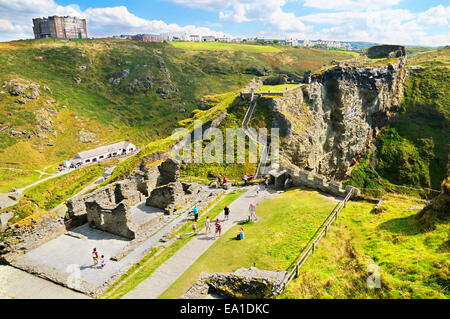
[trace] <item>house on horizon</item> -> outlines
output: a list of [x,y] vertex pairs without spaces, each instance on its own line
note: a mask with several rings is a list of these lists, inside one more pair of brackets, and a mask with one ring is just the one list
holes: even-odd
[[170,37],[157,34],[139,34],[131,36],[131,40],[141,42],[161,42],[168,41]]
[[99,162],[119,156],[131,154],[135,152],[137,148],[135,145],[128,141],[121,141],[121,142],[109,145],[104,146],[94,149],[81,152],[75,155],[73,159],[70,160],[71,167],[78,167],[83,165],[95,163]]
[[88,39],[87,32],[86,19],[81,19],[76,17],[66,16],[62,17],[54,15],[46,18],[38,18],[32,19],[33,23],[33,30],[35,39],[48,38],[75,39]]
[[190,35],[189,37],[189,41],[194,42],[201,42],[201,36],[199,35]]
[[215,42],[216,40],[215,36],[202,36],[202,41],[205,42]]

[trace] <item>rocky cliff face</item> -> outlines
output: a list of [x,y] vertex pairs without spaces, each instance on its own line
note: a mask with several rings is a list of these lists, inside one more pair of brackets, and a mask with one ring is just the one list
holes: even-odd
[[313,171],[338,180],[343,179],[360,155],[364,154],[381,126],[385,125],[390,118],[399,110],[403,94],[403,84],[406,74],[406,56],[386,61],[380,65],[362,66],[340,65],[312,76],[311,83],[291,92],[280,98],[273,99],[271,106],[276,113],[276,118],[271,125],[281,128],[281,133],[286,138],[282,141],[281,154],[286,160],[300,168]]

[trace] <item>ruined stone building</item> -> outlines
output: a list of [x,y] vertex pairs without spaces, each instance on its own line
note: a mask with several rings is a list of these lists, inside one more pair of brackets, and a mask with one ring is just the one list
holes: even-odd
[[86,19],[80,19],[76,17],[72,17],[66,16],[62,17],[56,16],[51,16],[47,18],[39,18],[33,19],[33,28],[35,39],[46,38],[80,39],[87,39],[87,34]]

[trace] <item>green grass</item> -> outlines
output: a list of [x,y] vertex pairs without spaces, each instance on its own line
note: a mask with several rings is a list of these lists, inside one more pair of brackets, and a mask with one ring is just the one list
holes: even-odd
[[101,176],[106,169],[99,164],[98,164],[87,167],[78,169],[70,173],[41,183],[28,189],[23,194],[32,201],[36,203],[41,209],[49,210],[57,206],[65,200],[74,195]]
[[261,269],[280,271],[285,270],[299,254],[301,250],[336,205],[336,202],[327,198],[315,191],[303,189],[293,189],[257,205],[256,214],[261,220],[257,223],[244,224],[245,238],[243,242],[234,240],[240,226],[234,226],[211,246],[173,285],[162,294],[160,298],[178,298],[192,286],[199,278],[201,273],[224,272],[233,272],[242,267],[250,267],[255,265]]
[[[441,298],[450,298],[448,289],[449,279],[450,259],[448,235],[450,230],[448,217],[436,225],[436,230],[429,230],[415,217],[418,211],[408,209],[413,206],[422,206],[424,201],[412,197],[389,195],[382,206],[386,210],[378,215],[371,212],[375,205],[367,202],[350,202],[340,215],[337,221],[319,245],[316,251],[299,271],[299,277],[290,283],[281,298],[400,298],[404,299]],[[368,289],[365,281],[369,275],[366,269],[371,264],[377,264],[381,269],[381,289]]]
[[[0,165],[28,169],[42,169],[50,165],[54,166],[71,157],[77,152],[125,139],[129,139],[140,147],[164,138],[196,109],[202,96],[215,95],[238,90],[246,86],[253,76],[245,71],[248,67],[267,68],[276,76],[280,72],[293,72],[301,75],[307,69],[316,69],[332,60],[346,58],[348,54],[301,48],[285,48],[280,46],[266,45],[207,43],[187,43],[183,45],[199,45],[204,47],[229,48],[233,50],[196,51],[179,49],[168,43],[140,43],[126,40],[108,39],[63,42],[57,39],[42,39],[0,43],[0,82],[18,78],[33,81],[41,86],[39,99],[30,101],[25,105],[16,104],[17,98],[6,94],[0,94],[0,122],[2,126],[21,130],[34,131],[38,122],[35,115],[36,110],[51,108],[60,113],[51,119],[58,130],[55,136],[51,135],[46,138],[21,139],[10,135],[8,130],[0,132]],[[158,86],[166,87],[167,76],[158,65],[158,56],[163,58],[171,74],[171,80],[178,90],[171,98],[164,99],[155,91]],[[129,93],[126,88],[134,80],[151,73],[153,88]],[[84,128],[96,134],[96,141],[90,144],[82,143],[77,135]],[[130,70],[130,75],[117,86],[107,82],[112,76],[121,72],[126,68]],[[73,80],[74,76],[82,78],[78,85]],[[50,99],[57,101],[51,106],[45,102]],[[80,71],[78,66],[87,66],[86,71]],[[48,86],[50,91],[44,90],[43,86]],[[154,142],[150,148],[157,149]]]
[[299,84],[280,84],[278,85],[264,85],[259,89],[255,92],[260,93],[281,93],[287,90],[291,89],[295,87],[299,87]]
[[[172,236],[180,236],[186,234],[188,235],[178,239],[155,257],[155,251],[153,251],[139,262],[137,267],[133,267],[126,273],[114,284],[102,294],[101,298],[116,299],[120,298],[133,289],[140,283],[147,278],[161,265],[172,256],[188,242],[192,239],[195,234],[190,234],[192,231],[192,226],[189,222],[182,227]],[[210,218],[212,220],[222,212],[225,206],[230,204],[240,196],[245,191],[239,190],[225,195],[217,204],[215,204],[207,214]],[[197,224],[201,227],[204,223],[206,216],[204,208],[200,213],[200,216]]]
[[183,50],[206,51],[238,51],[256,53],[267,53],[280,52],[281,50],[274,46],[270,45],[246,44],[233,43],[211,42],[171,42],[170,44],[175,47]]
[[[0,192],[5,193],[11,192],[14,187],[21,188],[27,185],[29,185],[39,180],[41,176],[41,174],[37,172],[29,170],[21,171],[17,171],[6,169],[0,168]],[[42,178],[49,176],[47,175],[43,175]]]

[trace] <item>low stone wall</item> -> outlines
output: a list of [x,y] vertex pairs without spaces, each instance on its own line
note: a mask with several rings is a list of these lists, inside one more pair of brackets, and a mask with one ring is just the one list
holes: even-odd
[[250,268],[242,268],[233,273],[215,273],[205,275],[186,292],[182,297],[184,299],[203,299],[209,294],[217,295],[224,298],[243,299],[273,299],[283,292],[284,286],[283,280],[287,272],[275,272],[262,270],[252,267]]
[[16,254],[23,254],[65,233],[66,231],[64,220],[65,219],[57,214],[46,213],[41,215],[33,215],[10,227],[4,234],[4,241],[0,243],[0,258],[7,262]]
[[[310,171],[300,170],[291,166],[282,166],[280,170],[270,172],[271,180],[277,190],[281,190],[285,188],[287,179],[293,186],[306,186],[336,196],[345,197],[353,186],[349,185],[344,189],[342,187],[342,183],[337,181],[327,179],[326,177],[320,174],[316,174]],[[358,196],[361,192],[357,189],[353,196]]]

